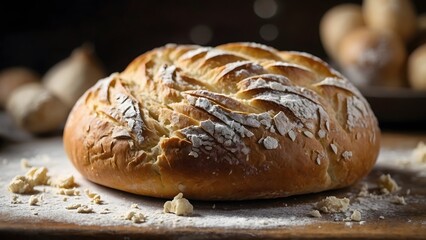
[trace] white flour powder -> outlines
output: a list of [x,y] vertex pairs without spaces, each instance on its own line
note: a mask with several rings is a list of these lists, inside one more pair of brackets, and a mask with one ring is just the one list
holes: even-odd
[[[159,228],[188,227],[207,228],[250,229],[263,229],[298,226],[315,224],[320,225],[323,221],[331,222],[335,219],[345,219],[355,210],[359,210],[362,215],[362,225],[379,221],[379,215],[386,219],[392,217],[405,206],[396,204],[384,197],[358,197],[356,187],[340,191],[340,197],[347,197],[351,199],[349,210],[345,213],[325,214],[320,218],[312,218],[309,214],[316,202],[333,193],[325,193],[271,200],[232,202],[208,202],[190,201],[194,208],[194,214],[189,217],[182,217],[171,214],[163,213],[163,205],[167,199],[158,199],[139,196],[103,187],[92,183],[82,178],[65,156],[60,138],[38,140],[30,143],[12,145],[2,149],[0,159],[4,159],[0,164],[2,174],[0,178],[0,217],[3,221],[12,222],[23,222],[52,221],[83,225],[112,226],[131,226]],[[31,166],[39,167],[44,166],[48,168],[50,177],[57,178],[73,175],[81,193],[79,196],[66,196],[57,194],[59,188],[48,186],[36,186],[34,195],[43,195],[43,200],[32,206],[28,204],[31,194],[27,195],[14,194],[8,191],[7,186],[11,179],[17,175],[23,175],[27,170],[21,167],[21,158],[26,158]],[[401,165],[400,159],[410,155],[410,151],[388,150],[382,150],[378,165],[390,167],[412,166],[407,163]],[[135,223],[122,218],[131,210],[135,203],[138,207],[137,211],[145,217],[145,222]],[[95,204],[84,192],[85,188],[97,194],[102,198],[102,204]],[[78,204],[93,209],[93,213],[80,213],[75,209],[67,209],[67,207]],[[405,194],[407,189],[402,189],[398,194],[403,195],[408,205],[422,200],[415,200],[412,194]],[[355,222],[346,225],[341,220],[335,223],[348,227],[361,223]],[[369,183],[371,192],[373,183]]]

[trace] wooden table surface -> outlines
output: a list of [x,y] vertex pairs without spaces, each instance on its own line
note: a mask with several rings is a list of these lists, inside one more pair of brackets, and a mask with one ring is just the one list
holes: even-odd
[[[97,214],[97,217],[93,217],[93,222],[79,222],[77,218],[65,221],[61,218],[55,220],[48,216],[49,205],[44,203],[37,207],[40,215],[32,215],[29,209],[27,215],[19,213],[28,203],[15,207],[3,199],[10,198],[10,194],[5,189],[9,180],[4,177],[0,178],[3,198],[0,210],[0,239],[8,239],[12,237],[38,239],[55,238],[66,239],[70,238],[89,239],[119,238],[124,239],[144,238],[201,239],[277,238],[322,238],[331,239],[354,238],[377,238],[384,239],[407,238],[426,239],[426,163],[416,164],[409,162],[410,154],[420,141],[426,142],[426,134],[404,133],[388,133],[382,134],[382,147],[378,163],[370,174],[361,182],[349,188],[313,194],[270,200],[231,202],[193,202],[196,215],[191,220],[161,213],[161,207],[165,200],[141,197],[108,189],[103,194],[104,199],[110,199],[109,207],[114,208],[114,204],[122,204],[127,201],[138,202],[140,206],[146,206],[149,222],[140,224],[118,222],[110,216]],[[61,167],[62,160],[68,164],[62,149],[60,137],[44,139],[34,139],[26,143],[5,144],[0,150],[0,159],[5,158],[2,168],[17,172],[11,175],[22,174],[18,167],[21,158],[35,153],[50,154],[59,162],[44,161],[46,166]],[[314,204],[327,196],[347,197],[351,199],[351,209],[359,209],[362,214],[362,222],[342,221],[348,214],[323,214],[322,218],[310,218],[308,213]],[[391,202],[388,197],[380,195],[375,187],[378,177],[384,173],[389,173],[402,188],[396,194],[405,198],[407,205],[398,205]],[[370,199],[360,202],[357,195],[362,183],[368,183],[370,192],[376,192],[380,199]],[[78,173],[72,172],[77,175],[76,180],[82,187],[86,185],[99,191],[105,191],[102,187],[93,185],[78,177]],[[104,216],[110,217],[114,224],[105,223]],[[224,221],[236,221],[232,224],[220,223]],[[233,215],[237,213],[240,217],[237,222]],[[115,195],[120,202],[114,203]],[[216,221],[208,221],[215,216]],[[159,219],[155,214],[163,215]],[[75,171],[70,166],[69,171]]]

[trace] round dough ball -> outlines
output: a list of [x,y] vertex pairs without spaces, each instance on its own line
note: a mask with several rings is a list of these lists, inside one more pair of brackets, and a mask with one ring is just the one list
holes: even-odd
[[417,48],[414,52],[410,54],[408,61],[408,77],[411,88],[412,87],[415,89],[422,90],[426,90],[426,44],[423,44],[423,45]]
[[354,4],[342,4],[328,10],[321,20],[320,25],[320,36],[323,46],[327,53],[333,60],[338,61],[337,56],[338,47],[343,37],[353,30],[363,26],[364,23],[361,6]]
[[406,57],[406,50],[400,38],[391,33],[379,32],[366,28],[362,28],[350,33],[343,39],[340,47],[339,56],[341,66],[350,79],[357,85],[362,86],[368,85],[401,86],[405,84],[402,77],[403,67]]
[[39,75],[33,71],[29,69],[21,67],[13,67],[15,68],[10,68],[3,70],[0,74],[0,108],[5,107],[7,100],[12,92],[17,88],[25,84],[33,82],[38,82],[40,79]]
[[212,200],[232,200],[274,198],[300,194],[317,192],[349,186],[364,177],[373,167],[380,148],[380,133],[375,116],[364,97],[346,78],[318,58],[306,53],[290,51],[282,52],[264,45],[252,43],[230,43],[214,47],[169,44],[146,53],[137,58],[122,72],[101,80],[84,94],[77,102],[69,116],[64,131],[64,148],[69,158],[80,173],[89,180],[105,186],[137,194],[155,197],[170,198],[181,192],[189,199]]
[[414,36],[416,32],[417,25],[416,14],[415,8],[410,0],[364,0],[363,5],[363,13],[366,24],[368,27],[377,31],[389,31],[394,33],[401,37],[402,40],[406,42]]

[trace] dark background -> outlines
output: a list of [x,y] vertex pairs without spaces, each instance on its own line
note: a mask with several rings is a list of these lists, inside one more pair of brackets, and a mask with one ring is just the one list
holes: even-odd
[[[204,39],[201,43],[212,46],[227,42],[242,41],[252,41],[267,44],[281,50],[293,50],[306,51],[323,58],[326,56],[319,40],[318,28],[320,19],[326,10],[339,3],[348,2],[362,3],[361,1],[311,0],[276,0],[277,12],[273,17],[265,19],[258,16],[254,10],[254,0],[203,1],[199,0],[169,1],[146,1],[76,0],[72,1],[12,1],[0,3],[0,70],[12,66],[27,66],[42,74],[55,63],[69,56],[72,50],[86,42],[94,43],[97,54],[109,72],[122,71],[130,61],[143,52],[168,43],[200,43],[190,35],[200,24],[211,30],[211,37],[208,41]],[[264,24],[274,24],[279,32],[276,40],[268,41],[260,36],[259,31]],[[416,0],[417,13],[426,12],[426,1]]]

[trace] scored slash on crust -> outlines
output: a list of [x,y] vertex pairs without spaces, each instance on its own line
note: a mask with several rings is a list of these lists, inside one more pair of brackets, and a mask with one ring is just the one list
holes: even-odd
[[[154,171],[156,176],[161,176],[161,190],[153,190],[149,187],[123,189],[134,192],[151,195],[168,196],[175,195],[176,187],[162,182],[169,178],[161,175],[188,169],[171,177],[182,178],[171,182],[183,182],[196,176],[201,186],[185,185],[193,191],[196,198],[210,199],[195,188],[202,186],[207,170],[217,184],[231,181],[231,177],[222,179],[216,176],[235,176],[239,174],[249,182],[252,175],[271,183],[269,172],[283,172],[294,176],[293,172],[312,171],[313,178],[320,179],[320,189],[309,185],[310,189],[324,190],[339,186],[346,186],[356,178],[347,179],[349,168],[355,175],[364,176],[367,169],[350,169],[354,161],[367,161],[363,166],[372,166],[378,151],[379,142],[377,122],[367,102],[351,83],[321,60],[308,54],[297,52],[281,52],[263,45],[248,43],[234,43],[219,46],[215,48],[194,46],[170,45],[154,50],[139,57],[122,73],[113,75],[101,81],[85,94],[83,100],[78,102],[72,113],[65,129],[64,139],[67,152],[83,174],[87,175],[99,165],[97,161],[107,159],[104,169],[112,168],[130,174],[134,177],[145,176],[134,171]],[[303,191],[294,187],[278,188],[274,185],[274,191],[250,193],[249,189],[239,190],[231,198],[235,199],[291,195]],[[360,144],[370,140],[366,150],[371,155],[365,159],[359,158]],[[101,176],[103,169],[90,179],[116,188],[112,182],[105,183]],[[72,130],[87,129],[84,135],[75,137]],[[227,199],[224,194],[217,191],[217,199]],[[242,185],[232,182],[235,189]],[[78,159],[84,153],[84,163]],[[153,165],[145,169],[145,164]],[[339,166],[329,167],[331,163]],[[343,171],[337,170],[344,165]]]

